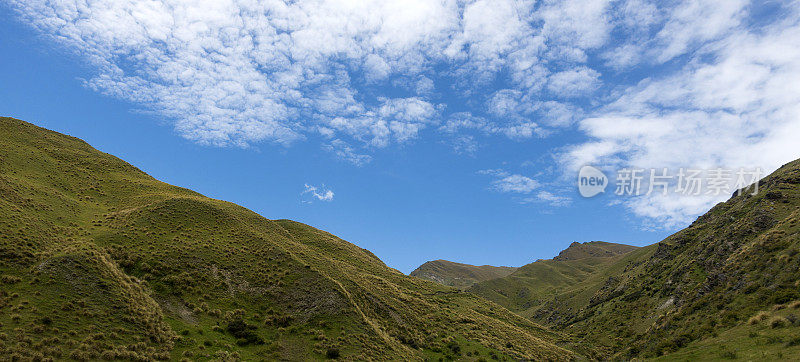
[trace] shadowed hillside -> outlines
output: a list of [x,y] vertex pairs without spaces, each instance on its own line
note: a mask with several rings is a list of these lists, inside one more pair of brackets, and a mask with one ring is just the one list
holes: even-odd
[[423,264],[408,275],[433,281],[444,285],[451,286],[461,289],[465,289],[478,282],[489,280],[506,276],[518,269],[514,267],[499,267],[487,265],[477,266],[467,264],[457,263],[445,260],[437,260],[427,262]]
[[0,355],[7,359],[195,359],[388,359],[459,358],[572,359],[575,354],[555,345],[562,337],[477,296],[403,274],[388,267],[368,251],[307,225],[287,220],[268,220],[245,208],[160,182],[121,160],[96,150],[83,141],[9,118],[0,118],[0,345]]

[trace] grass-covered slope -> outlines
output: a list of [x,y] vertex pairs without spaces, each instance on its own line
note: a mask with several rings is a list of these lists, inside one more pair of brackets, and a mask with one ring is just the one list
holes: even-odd
[[760,182],[758,195],[734,195],[728,202],[720,203],[685,229],[656,244],[629,253],[566,289],[537,299],[540,303],[534,313],[527,314],[532,319],[568,332],[601,349],[607,355],[622,358],[664,356],[668,359],[705,360],[740,357],[751,359],[800,359],[800,303],[791,303],[800,297],[800,160],[784,166]]
[[[749,192],[734,196],[728,201],[717,205],[687,228],[648,248],[647,253],[619,262],[615,267],[623,270],[620,274],[608,277],[600,288],[595,291],[587,305],[564,320],[560,326],[623,356],[657,356],[672,353],[688,346],[696,346],[742,327],[754,315],[763,310],[770,310],[800,297],[800,164],[799,160],[784,166],[761,181],[758,194],[753,196]],[[800,335],[793,312],[791,322],[775,327],[788,338]],[[784,358],[800,358],[796,347],[784,354]],[[742,344],[734,354],[749,354],[748,345]]]
[[606,280],[599,276],[605,273],[614,273],[614,270],[606,270],[617,261],[638,248],[633,246],[597,241],[582,243],[575,242],[553,259],[537,261],[518,268],[515,272],[507,276],[478,283],[472,286],[468,291],[498,303],[526,317],[551,322],[553,317],[549,311],[553,303],[560,309],[569,311],[580,307],[590,299],[583,292],[586,285],[601,284]]
[[513,267],[482,265],[484,266],[477,266],[453,262],[445,260],[437,260],[427,262],[423,264],[408,275],[433,281],[441,284],[455,287],[462,290],[467,288],[478,282],[504,277],[514,272],[517,268]]
[[403,274],[388,267],[369,252],[325,232],[289,220],[268,220],[237,205],[205,197],[192,191],[162,183],[121,160],[93,149],[86,142],[13,119],[0,117],[0,359],[41,358],[86,360],[105,359],[317,359],[330,358],[363,359],[481,358],[570,359],[575,354],[555,345],[561,337],[477,296]]
[[598,241],[591,241],[586,243],[574,242],[566,249],[561,251],[557,256],[552,259],[555,261],[564,261],[585,259],[594,258],[603,258],[614,257],[625,254],[637,249],[637,247],[623,244]]

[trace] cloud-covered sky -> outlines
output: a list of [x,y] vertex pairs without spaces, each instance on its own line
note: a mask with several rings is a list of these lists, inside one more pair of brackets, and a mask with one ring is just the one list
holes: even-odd
[[[498,157],[496,169],[487,171],[487,190],[515,195],[517,201],[559,207],[573,205],[574,190],[566,187],[585,163],[608,167],[761,167],[767,173],[800,155],[800,6],[797,2],[728,0],[666,1],[627,0],[523,1],[501,0],[454,1],[422,0],[383,1],[301,0],[291,2],[238,0],[180,1],[76,0],[70,1],[10,0],[17,17],[90,66],[84,87],[133,103],[142,110],[170,121],[179,135],[201,144],[224,147],[294,147],[299,143],[310,143],[345,167],[362,167],[378,161],[374,154],[384,149],[402,153],[421,139],[435,139],[450,145],[457,154],[469,158],[507,142],[553,141],[553,157],[539,166],[558,176],[561,184],[529,170],[500,170],[505,160]],[[638,216],[669,226],[682,225],[726,196],[695,197],[658,196],[616,200]],[[306,194],[330,202],[334,193],[306,185]]]

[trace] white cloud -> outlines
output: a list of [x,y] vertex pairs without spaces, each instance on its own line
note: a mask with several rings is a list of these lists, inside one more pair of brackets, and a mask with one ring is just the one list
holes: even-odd
[[[645,80],[624,92],[612,102],[580,122],[580,128],[593,140],[570,149],[563,159],[571,171],[587,163],[663,168],[693,167],[698,168],[724,167],[733,169],[761,167],[766,172],[770,172],[786,162],[800,157],[796,138],[800,133],[800,84],[797,80],[800,73],[800,48],[796,47],[800,34],[800,24],[797,9],[792,9],[794,15],[756,31],[739,30],[704,45],[701,50],[693,53],[686,65],[667,76]],[[636,214],[650,218],[668,226],[684,225],[700,213],[731,195],[726,194],[714,197],[679,196],[675,195],[642,197],[622,201]]]
[[479,145],[475,140],[473,136],[467,135],[455,137],[450,143],[452,148],[455,153],[473,156],[475,155],[479,147]]
[[431,123],[436,122],[435,116],[437,115],[437,111],[434,105],[417,97],[410,98],[381,99],[382,104],[376,113],[382,118],[407,122],[424,123]]
[[571,97],[585,95],[595,90],[599,85],[599,78],[600,74],[595,70],[585,67],[554,73],[549,79],[548,86],[548,90],[562,97]]
[[381,57],[375,54],[370,54],[366,56],[364,64],[365,72],[368,79],[374,82],[382,80],[388,77],[391,72],[391,68],[389,64]]
[[[219,145],[244,145],[264,140],[287,144],[304,138],[311,120],[353,119],[358,123],[383,110],[368,106],[358,92],[347,68],[359,64],[369,82],[378,82],[395,73],[412,74],[420,71],[430,59],[442,58],[439,51],[447,47],[452,33],[458,30],[459,9],[452,1],[303,1],[287,4],[280,2],[222,1],[204,2],[95,0],[88,3],[76,2],[19,1],[12,4],[24,20],[83,56],[95,66],[95,72],[86,85],[100,92],[139,103],[157,113],[175,120],[176,129],[187,138],[203,143]],[[403,117],[417,118],[426,114],[415,113],[399,114],[394,114],[395,122],[406,122]],[[420,101],[398,112],[425,112]],[[403,137],[413,136],[408,130],[417,126],[395,125]],[[382,103],[403,102],[408,98],[387,99]],[[430,84],[422,82],[419,89],[430,90]],[[375,143],[389,141],[379,138]]]
[[516,174],[512,174],[492,182],[494,188],[499,191],[503,192],[524,193],[529,193],[540,186],[538,182],[528,177]]
[[430,96],[435,90],[435,85],[432,79],[425,76],[421,76],[417,81],[415,85],[415,91],[417,95],[422,96]]
[[546,203],[554,207],[561,207],[568,206],[572,203],[572,199],[568,197],[556,195],[550,192],[541,190],[533,197],[526,198],[522,201],[525,203],[530,203],[541,202]]
[[625,44],[612,49],[611,49],[603,53],[601,56],[605,61],[605,65],[616,70],[622,70],[638,64],[642,61],[642,54],[643,49],[641,46],[633,44]]
[[513,89],[504,89],[496,92],[494,94],[487,102],[488,112],[496,116],[506,116],[510,114],[515,113],[520,104],[518,100],[521,96],[521,92]]
[[[93,90],[140,104],[151,112],[174,120],[176,130],[185,137],[204,144],[245,146],[265,140],[287,145],[306,138],[308,131],[326,129],[331,137],[348,137],[373,147],[382,147],[416,138],[423,129],[438,122],[445,107],[429,101],[435,89],[433,77],[442,76],[435,68],[445,66],[450,69],[444,73],[458,88],[453,91],[469,94],[505,71],[516,92],[532,98],[544,86],[551,71],[541,59],[551,48],[572,52],[584,58],[582,47],[594,48],[607,39],[608,27],[604,1],[587,1],[579,7],[550,1],[538,11],[532,1],[500,0],[433,0],[379,1],[305,0],[288,3],[227,0],[210,2],[106,0],[52,2],[43,0],[11,1],[22,21],[35,27],[83,57],[95,69],[84,83]],[[542,136],[539,124],[516,117],[510,125],[491,125],[486,132],[517,137]],[[399,77],[417,96],[398,96],[364,91],[362,87],[395,83]],[[553,82],[562,84],[567,70],[561,69]],[[516,97],[525,104],[541,103],[536,99]],[[593,72],[582,66],[577,72],[592,77]],[[571,84],[572,88],[587,86],[584,82]]]
[[438,129],[451,134],[462,132],[463,130],[477,131],[487,135],[502,135],[509,138],[519,140],[528,139],[534,137],[543,137],[547,135],[547,131],[534,122],[522,117],[516,117],[509,119],[504,123],[495,122],[491,122],[484,118],[475,116],[467,112],[461,112],[453,115]]
[[547,133],[535,123],[528,121],[523,121],[516,124],[505,126],[493,127],[490,129],[492,133],[499,133],[513,139],[524,139],[534,137],[544,137]]
[[[478,174],[491,176],[495,179],[490,183],[492,190],[503,193],[511,194],[514,201],[523,204],[546,204],[552,207],[565,207],[571,205],[573,200],[569,197],[552,193],[541,189],[552,185],[543,184],[533,178],[519,174],[509,172],[503,169],[487,169],[478,171]],[[530,166],[531,162],[526,161],[522,165],[524,168]],[[541,176],[540,172],[537,176]]]
[[544,1],[543,9],[537,14],[544,22],[543,31],[547,38],[562,46],[580,49],[587,49],[599,47],[605,43],[613,26],[607,11],[610,1],[606,0],[580,0],[576,1]]
[[307,184],[304,185],[304,191],[300,194],[307,197],[302,201],[305,203],[311,203],[315,199],[319,201],[323,201],[328,202],[332,201],[334,197],[334,193],[323,184],[322,186],[318,187]]
[[531,28],[524,18],[529,12],[533,4],[529,2],[506,0],[478,0],[466,5],[463,15],[463,32],[457,36],[457,40],[451,45],[450,49],[465,47],[469,50],[465,51],[482,63],[488,64],[490,68],[495,68],[503,62],[500,58],[503,54],[516,47],[518,41],[531,32]]
[[339,139],[334,139],[329,143],[323,145],[323,149],[333,154],[338,158],[360,167],[372,161],[372,157],[368,155],[358,153],[348,144],[346,142]]
[[464,129],[471,130],[484,130],[489,126],[489,122],[484,118],[476,116],[469,112],[461,112],[451,115],[450,117],[439,129],[444,132],[449,133],[456,133]]
[[581,108],[570,104],[553,101],[541,102],[536,106],[536,110],[539,114],[541,121],[550,126],[555,127],[563,127],[571,125],[581,116],[583,112]]
[[537,180],[518,174],[512,174],[500,169],[479,170],[478,174],[493,175],[496,179],[490,183],[493,189],[500,192],[507,193],[529,194],[530,193],[541,186]]
[[656,36],[656,42],[662,46],[657,51],[657,61],[665,62],[684,53],[692,47],[705,41],[711,40],[726,34],[733,28],[739,25],[745,14],[744,8],[749,4],[747,0],[693,0],[682,2],[672,10],[667,22]]
[[382,103],[373,110],[363,112],[359,117],[335,117],[326,121],[326,129],[332,129],[346,134],[370,146],[379,148],[388,146],[393,140],[400,143],[405,142],[416,137],[420,131],[428,125],[437,123],[438,112],[434,105],[418,98],[396,98],[392,99],[384,98],[379,99]]

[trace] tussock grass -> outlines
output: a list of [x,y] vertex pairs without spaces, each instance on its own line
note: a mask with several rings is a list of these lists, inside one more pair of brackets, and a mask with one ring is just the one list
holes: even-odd
[[770,315],[769,313],[764,311],[760,311],[755,315],[748,319],[748,324],[752,325],[756,325],[761,323],[769,319]]
[[784,327],[790,324],[788,320],[784,317],[780,316],[773,316],[768,320],[767,325],[768,325],[772,328],[779,328]]

